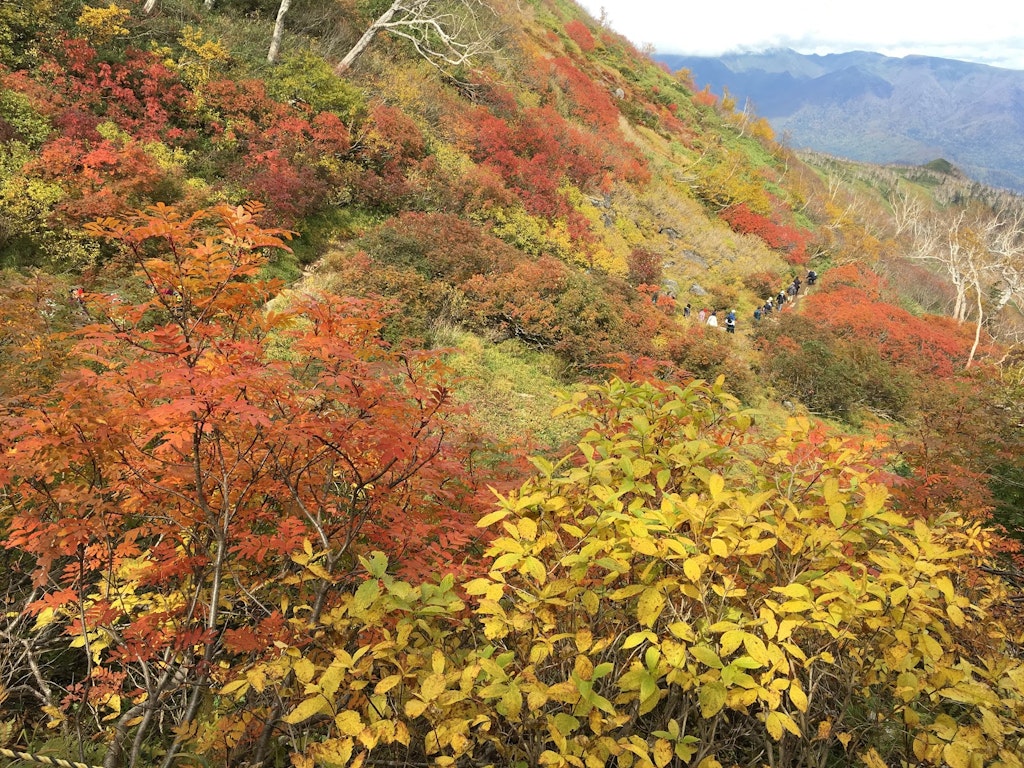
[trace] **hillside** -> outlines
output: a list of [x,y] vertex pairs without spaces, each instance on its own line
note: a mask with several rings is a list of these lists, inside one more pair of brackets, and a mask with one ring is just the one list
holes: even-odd
[[567,0],[355,3],[159,0],[94,6],[75,0],[0,5],[0,516],[5,612],[0,625],[0,755],[41,754],[111,768],[152,766],[591,766],[1024,765],[1024,625],[1019,606],[1024,386],[1024,204],[1015,195],[968,180],[948,161],[884,167],[786,148],[766,120],[658,65]]
[[699,86],[709,85],[717,94],[726,89],[741,103],[749,99],[757,113],[768,119],[779,136],[785,134],[792,145],[870,163],[921,164],[940,157],[950,160],[972,178],[993,186],[1024,191],[1024,167],[1020,163],[1024,122],[1024,72],[959,61],[919,56],[896,58],[865,52],[805,56],[789,49],[714,57],[657,56],[672,70],[687,68]]

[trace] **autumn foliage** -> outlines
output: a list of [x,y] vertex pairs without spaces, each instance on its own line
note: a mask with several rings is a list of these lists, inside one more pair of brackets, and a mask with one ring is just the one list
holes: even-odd
[[784,252],[787,260],[792,264],[801,265],[807,262],[806,246],[808,234],[791,225],[785,225],[777,223],[767,216],[752,211],[745,202],[740,202],[724,210],[720,215],[734,231],[758,236],[771,248]]
[[[85,294],[84,307],[93,321],[81,330],[66,374],[48,391],[5,410],[0,481],[13,505],[5,512],[6,546],[33,556],[36,591],[28,607],[39,629],[60,625],[73,645],[82,648],[84,669],[64,699],[47,702],[55,725],[74,707],[86,707],[115,724],[109,734],[111,751],[133,750],[124,733],[162,741],[172,756],[196,722],[201,695],[219,661],[269,650],[268,638],[289,639],[293,600],[307,601],[316,615],[330,608],[332,591],[350,583],[357,554],[368,547],[388,551],[398,569],[413,578],[465,568],[470,548],[481,538],[474,526],[485,494],[460,453],[444,366],[434,354],[395,351],[380,339],[383,317],[366,301],[301,297],[273,311],[262,306],[280,287],[257,279],[267,249],[283,248],[287,232],[259,227],[256,207],[204,209],[188,216],[173,207],[160,206],[123,220],[107,219],[91,227],[94,234],[118,241],[150,290],[149,299],[134,304],[106,294]],[[167,700],[181,702],[168,720]]]
[[[984,333],[927,313],[955,294],[940,273],[908,265],[910,202],[920,197],[960,211],[957,195],[894,171],[863,189],[916,187],[893,218],[898,194],[862,209],[831,158],[812,171],[730,96],[697,90],[687,72],[671,76],[610,30],[553,0],[494,9],[492,55],[441,73],[388,33],[342,77],[329,60],[375,11],[365,3],[294,3],[278,63],[265,64],[266,3],[83,6],[70,0],[0,3],[0,560],[0,740],[113,768],[151,766],[562,766],[574,768],[891,765],[1024,768],[1024,674],[1018,573],[996,522],[1019,537],[1024,364]],[[977,312],[1013,309],[1011,261],[981,262]],[[813,263],[821,277],[813,289],[755,324],[751,311]],[[740,312],[735,335],[695,322],[700,306]],[[540,421],[556,447],[526,462],[528,435]]]
[[[220,715],[234,721],[257,687],[272,688],[293,702],[282,720],[313,739],[293,759],[302,766],[407,760],[539,765],[620,764],[639,766],[744,764],[767,756],[774,765],[862,761],[870,765],[910,762],[967,766],[974,755],[994,765],[1021,766],[1018,744],[1024,699],[1020,663],[999,654],[1010,638],[993,611],[1005,594],[992,578],[960,575],[989,545],[980,527],[951,518],[911,521],[892,510],[876,457],[882,443],[844,438],[800,420],[763,434],[721,389],[696,382],[686,387],[613,380],[571,397],[563,411],[589,423],[576,451],[557,462],[536,459],[538,474],[479,522],[495,531],[489,573],[460,585],[451,579],[416,586],[393,578],[383,554],[362,559],[367,579],[322,620],[323,648],[289,646],[261,665],[220,672]],[[896,735],[883,741],[872,738],[880,718]],[[873,710],[846,705],[866,693]]]

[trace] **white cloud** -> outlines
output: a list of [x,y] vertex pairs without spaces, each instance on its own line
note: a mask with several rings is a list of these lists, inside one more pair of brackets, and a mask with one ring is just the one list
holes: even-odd
[[1012,10],[1001,0],[973,0],[968,4],[936,0],[861,0],[839,3],[822,0],[780,0],[772,4],[761,0],[732,0],[728,4],[677,0],[582,0],[581,5],[597,19],[604,7],[610,26],[636,44],[653,44],[659,52],[717,56],[728,51],[789,47],[804,53],[823,53],[865,50],[898,57],[911,54],[929,55],[1024,69],[1024,14]]

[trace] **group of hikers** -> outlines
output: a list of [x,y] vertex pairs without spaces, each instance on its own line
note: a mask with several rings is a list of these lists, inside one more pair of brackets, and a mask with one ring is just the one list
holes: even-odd
[[[768,297],[765,302],[754,310],[753,316],[754,322],[759,322],[774,311],[781,311],[782,307],[789,301],[795,301],[799,295],[804,282],[797,275],[790,284],[776,295]],[[719,309],[711,309],[701,308],[697,313],[698,323],[712,327],[720,327],[718,316]],[[736,327],[736,313],[734,309],[730,309],[725,318],[725,330],[729,333],[735,333]],[[818,276],[814,269],[808,271],[805,279],[808,287],[816,283]],[[688,302],[683,309],[684,318],[692,317],[692,306]]]

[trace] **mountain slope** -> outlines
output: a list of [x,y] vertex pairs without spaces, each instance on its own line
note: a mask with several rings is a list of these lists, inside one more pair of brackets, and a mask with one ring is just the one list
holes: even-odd
[[922,163],[943,156],[980,181],[1013,189],[1024,188],[1024,72],[931,57],[911,56],[900,59],[864,52],[823,55],[801,55],[789,49],[714,58],[661,55],[656,58],[673,69],[688,68],[698,85],[708,84],[719,93],[724,88],[742,102],[749,99],[757,111],[794,145],[870,163]]
[[[0,620],[0,743],[116,768],[155,766],[578,766],[934,764],[1024,766],[1024,667],[1015,641],[1023,633],[996,523],[1019,535],[1024,363],[1019,354],[1024,208],[1011,196],[964,182],[946,163],[892,169],[791,152],[764,121],[664,70],[567,0],[428,2],[492,40],[471,64],[445,66],[384,31],[341,74],[339,64],[387,4],[306,0],[282,18],[277,0],[161,0],[148,6],[33,0],[34,13],[0,3],[0,558],[6,608]],[[287,23],[277,64],[266,63],[275,16]]]

